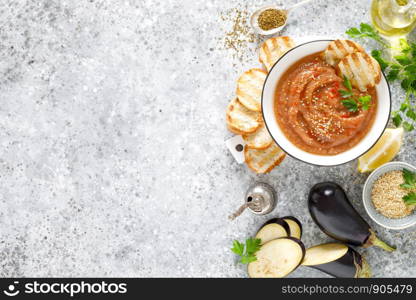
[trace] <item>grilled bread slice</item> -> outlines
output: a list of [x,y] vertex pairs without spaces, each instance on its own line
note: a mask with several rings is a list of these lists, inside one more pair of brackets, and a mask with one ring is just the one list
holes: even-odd
[[351,54],[350,54],[341,60],[338,66],[339,71],[342,76],[346,76],[351,82],[353,86],[364,92],[369,88],[373,87],[380,82],[381,76],[381,70],[380,66],[377,61],[366,53],[360,52],[356,52]]
[[268,131],[263,121],[262,121],[258,129],[253,133],[249,134],[245,134],[244,133],[243,138],[245,141],[247,146],[253,149],[265,149],[269,147],[273,142],[273,140]]
[[277,145],[273,142],[269,147],[263,150],[253,149],[246,145],[245,150],[245,160],[247,164],[251,169],[257,173],[267,173],[271,171],[271,170],[282,162],[286,155]]
[[265,81],[267,74],[264,70],[258,69],[250,69],[241,75],[237,82],[237,95],[238,99],[247,109],[258,112],[261,111],[261,98],[264,81]]
[[328,46],[324,52],[324,58],[327,63],[333,66],[335,66],[346,56],[355,52],[365,52],[363,48],[358,44],[350,40],[337,40],[330,42]]
[[258,129],[261,124],[261,113],[249,110],[244,106],[235,98],[229,104],[226,111],[226,121],[228,129],[232,132],[238,134],[249,134],[254,132]]
[[269,72],[278,59],[289,50],[295,46],[294,41],[290,37],[284,36],[282,37],[277,37],[271,38],[265,41],[260,48],[259,57],[260,62],[263,63],[267,70]]

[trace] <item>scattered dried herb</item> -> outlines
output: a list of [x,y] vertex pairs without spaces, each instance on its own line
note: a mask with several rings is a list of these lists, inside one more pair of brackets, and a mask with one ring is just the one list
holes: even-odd
[[258,22],[259,26],[261,29],[266,31],[283,26],[286,22],[287,18],[286,12],[281,10],[275,9],[267,9],[260,13],[260,14],[258,18]]
[[[252,57],[252,53],[249,50],[251,45],[249,44],[258,43],[259,39],[257,35],[252,32],[249,22],[248,22],[250,14],[246,8],[235,8],[225,11],[221,15],[221,19],[223,22],[223,26],[227,26],[227,28],[223,30],[226,31],[225,36],[219,38],[222,45],[219,47],[226,50],[230,50],[234,59],[238,59],[240,61],[248,60]],[[229,24],[231,27],[229,28]]]

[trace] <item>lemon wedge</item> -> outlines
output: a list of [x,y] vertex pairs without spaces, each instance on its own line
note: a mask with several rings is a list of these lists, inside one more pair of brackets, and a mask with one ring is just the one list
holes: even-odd
[[392,160],[396,156],[400,149],[404,132],[403,128],[397,128],[395,129],[389,128],[385,130],[385,131],[379,141],[365,154],[359,158],[358,163],[358,171],[362,173],[371,171],[388,162]]

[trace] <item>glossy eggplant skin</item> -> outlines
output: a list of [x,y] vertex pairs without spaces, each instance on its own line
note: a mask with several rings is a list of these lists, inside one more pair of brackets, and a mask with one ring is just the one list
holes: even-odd
[[363,267],[364,260],[360,254],[350,247],[349,246],[347,253],[340,258],[334,261],[327,263],[319,265],[311,266],[310,267],[317,269],[332,276],[340,278],[370,277],[368,276],[364,276],[360,275],[360,272]]
[[349,244],[359,246],[364,245],[371,235],[369,224],[362,218],[350,203],[343,189],[338,184],[330,182],[324,182],[314,185],[309,193],[308,204],[309,210],[312,217],[315,222],[320,228],[324,232],[329,236],[337,240],[345,242]]

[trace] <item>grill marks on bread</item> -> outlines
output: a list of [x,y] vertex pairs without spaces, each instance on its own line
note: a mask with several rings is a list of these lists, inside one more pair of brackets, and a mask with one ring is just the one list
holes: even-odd
[[258,129],[261,124],[261,114],[257,112],[251,111],[241,104],[237,98],[234,98],[229,104],[226,111],[226,121],[228,129],[232,132],[238,134],[249,134],[254,132]]
[[364,92],[369,88],[373,87],[380,82],[381,76],[381,70],[380,66],[377,61],[366,53],[359,52],[355,52],[346,56],[346,57],[342,59],[338,65],[339,72],[342,76],[346,76],[351,82],[353,86]]
[[258,69],[250,69],[241,75],[237,82],[237,96],[239,101],[248,109],[253,111],[260,112],[261,110],[261,98],[263,86],[266,78],[267,74],[264,70]]
[[265,41],[262,45],[259,52],[259,61],[264,64],[268,72],[269,72],[278,59],[282,56],[288,51],[295,46],[294,42],[290,37],[285,36],[279,37],[271,38]]
[[245,134],[244,133],[243,138],[246,142],[248,147],[255,149],[265,149],[269,147],[272,144],[273,140],[268,131],[263,121],[262,121],[260,126],[259,127],[256,131],[256,132],[249,134]]
[[271,171],[275,167],[281,163],[286,156],[284,152],[273,142],[269,147],[263,150],[259,150],[248,147],[245,148],[245,159],[248,166],[257,173],[267,173]]
[[354,42],[350,40],[336,40],[331,42],[330,42],[328,46],[324,52],[324,57],[327,63],[333,66],[335,66],[346,56],[355,52],[365,52],[363,48],[361,46]]

